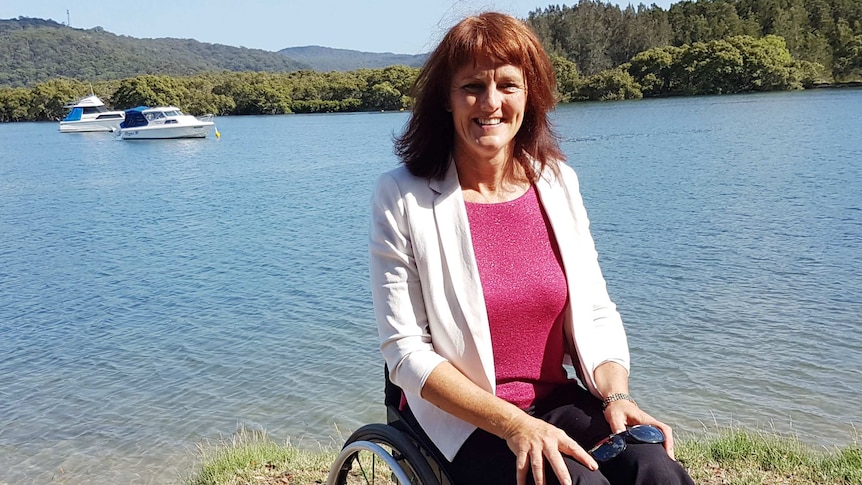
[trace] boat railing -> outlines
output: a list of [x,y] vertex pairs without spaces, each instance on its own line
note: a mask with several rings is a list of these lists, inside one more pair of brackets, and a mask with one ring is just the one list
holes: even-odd
[[195,117],[200,121],[207,122],[213,121],[214,117],[214,114],[210,113],[208,114],[200,115]]

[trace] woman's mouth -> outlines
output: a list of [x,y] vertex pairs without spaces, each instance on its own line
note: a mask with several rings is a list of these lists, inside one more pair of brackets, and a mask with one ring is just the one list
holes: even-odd
[[499,118],[480,118],[476,119],[476,121],[479,125],[484,126],[491,126],[498,125],[502,123],[502,120]]

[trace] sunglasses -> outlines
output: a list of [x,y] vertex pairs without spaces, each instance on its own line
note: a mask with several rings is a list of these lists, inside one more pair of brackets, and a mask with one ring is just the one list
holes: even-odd
[[597,461],[602,462],[608,461],[616,457],[626,449],[627,443],[648,443],[652,444],[664,442],[664,436],[661,430],[651,425],[637,425],[616,434],[613,434],[599,442],[591,449],[587,452]]

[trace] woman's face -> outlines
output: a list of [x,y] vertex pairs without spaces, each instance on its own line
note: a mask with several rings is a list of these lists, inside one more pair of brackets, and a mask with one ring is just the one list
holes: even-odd
[[471,158],[490,159],[501,155],[506,156],[523,121],[527,98],[527,88],[522,68],[512,65],[495,63],[488,59],[482,59],[474,65],[468,64],[457,71],[453,77],[449,98],[449,107],[452,113],[455,132],[455,158],[467,156]]

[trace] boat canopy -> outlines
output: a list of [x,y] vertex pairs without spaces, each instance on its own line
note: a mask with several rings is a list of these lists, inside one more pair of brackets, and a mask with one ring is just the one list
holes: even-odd
[[130,128],[148,126],[148,119],[143,115],[143,111],[150,108],[144,106],[139,106],[125,111],[125,119],[120,125],[121,128]]
[[82,116],[83,111],[83,107],[75,107],[70,111],[62,121],[80,121]]

